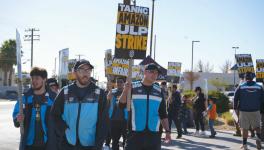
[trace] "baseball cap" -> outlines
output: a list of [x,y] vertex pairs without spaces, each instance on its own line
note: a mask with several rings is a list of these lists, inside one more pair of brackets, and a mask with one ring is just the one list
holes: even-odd
[[46,84],[50,87],[51,86],[58,86],[58,83],[56,79],[54,78],[50,78],[46,81],[48,83]]
[[160,69],[159,68],[156,64],[152,63],[151,63],[147,65],[146,64],[145,70],[157,70],[159,74],[160,73],[161,73]]
[[83,60],[85,59],[81,60],[80,60],[76,62],[73,68],[75,72],[80,66],[85,65],[91,66],[90,67],[91,69],[95,68],[93,66],[93,64],[92,66],[88,60]]

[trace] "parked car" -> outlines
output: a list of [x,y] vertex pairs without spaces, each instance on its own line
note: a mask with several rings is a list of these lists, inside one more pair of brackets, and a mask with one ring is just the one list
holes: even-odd
[[17,100],[18,96],[18,95],[17,91],[9,90],[7,90],[5,95],[6,99],[15,100]]
[[231,108],[233,108],[234,96],[234,92],[236,91],[225,91],[224,93],[229,99],[230,104],[229,102],[230,109]]

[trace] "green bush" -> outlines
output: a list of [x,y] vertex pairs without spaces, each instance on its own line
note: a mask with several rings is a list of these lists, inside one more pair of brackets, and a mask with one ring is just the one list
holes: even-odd
[[185,91],[184,91],[182,95],[185,95],[189,98],[193,98],[195,96],[195,92],[191,90],[187,90]]
[[224,119],[226,124],[232,126],[234,125],[234,120],[230,112],[226,112],[222,114],[222,118]]
[[209,99],[214,99],[215,101],[215,102],[217,109],[217,113],[221,113],[228,112],[229,110],[229,100],[227,96],[222,93],[218,91],[209,91],[208,96]]

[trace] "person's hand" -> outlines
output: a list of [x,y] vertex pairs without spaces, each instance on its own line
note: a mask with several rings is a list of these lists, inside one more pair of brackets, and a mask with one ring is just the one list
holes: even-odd
[[123,92],[128,93],[128,91],[131,91],[131,86],[132,88],[131,82],[127,82],[124,84],[124,88]]
[[108,81],[107,84],[107,90],[108,92],[112,92],[112,82]]
[[171,133],[169,132],[167,132],[165,136],[165,141],[163,142],[167,144],[171,142]]
[[239,116],[239,110],[235,109],[234,110],[237,116]]
[[18,122],[23,122],[24,120],[24,114],[18,114],[16,118]]

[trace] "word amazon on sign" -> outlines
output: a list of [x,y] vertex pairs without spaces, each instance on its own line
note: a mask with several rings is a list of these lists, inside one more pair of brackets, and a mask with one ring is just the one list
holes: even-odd
[[118,9],[117,21],[116,30],[115,53],[115,58],[130,59],[143,59],[146,57],[147,41],[148,35],[149,13],[149,8],[145,7],[130,5],[119,4]]

